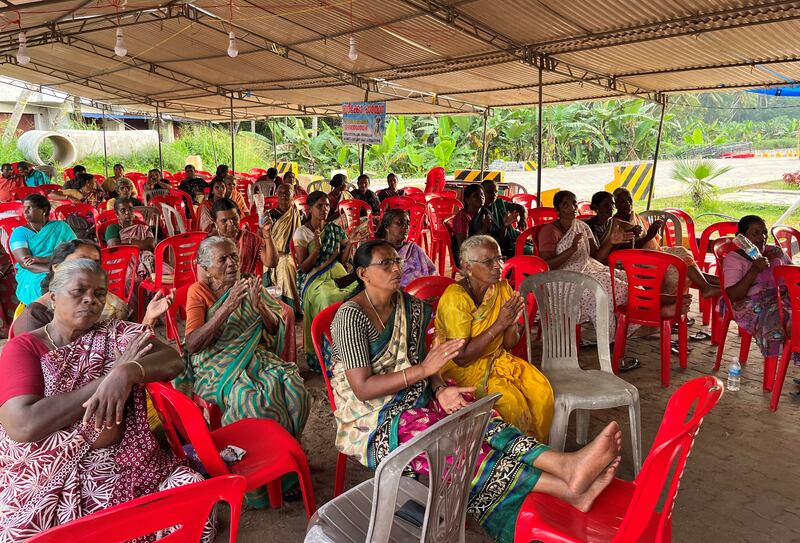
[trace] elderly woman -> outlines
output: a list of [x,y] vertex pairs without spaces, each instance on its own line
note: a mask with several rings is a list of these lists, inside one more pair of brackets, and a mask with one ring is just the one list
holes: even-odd
[[[431,306],[401,291],[402,260],[390,244],[379,239],[363,243],[356,252],[354,265],[361,290],[338,309],[332,325],[332,387],[337,408],[334,414],[337,422],[336,447],[374,470],[392,450],[470,402],[474,387],[449,386],[438,372],[464,349],[467,339],[450,339],[427,350],[425,337],[431,321]],[[482,445],[470,492],[468,510],[494,539],[504,543],[513,541],[515,522],[520,506],[529,492],[534,491],[557,496],[582,511],[589,511],[594,500],[613,478],[619,462],[621,432],[613,421],[588,446],[574,453],[557,453],[496,417],[491,420]],[[411,468],[420,475],[427,472],[427,461],[421,456],[411,462]]]
[[272,223],[271,232],[271,238],[278,256],[278,261],[276,267],[270,269],[271,284],[282,289],[281,300],[297,312],[301,310],[297,284],[297,267],[294,259],[291,254],[290,245],[294,234],[302,225],[302,214],[296,206],[292,204],[292,187],[284,182],[276,188],[276,192],[279,206],[268,211],[269,219]]
[[54,249],[61,243],[76,238],[75,233],[65,221],[49,220],[51,206],[47,198],[39,194],[31,194],[26,197],[23,203],[23,213],[27,224],[14,229],[9,239],[9,247],[16,262],[17,297],[22,305],[27,305],[42,295],[41,283],[50,268],[50,257]]
[[212,233],[214,229],[214,219],[211,211],[215,202],[223,198],[227,198],[227,187],[224,180],[216,180],[211,183],[210,191],[208,195],[197,208],[195,217],[196,219],[195,230]]
[[120,198],[115,201],[115,210],[119,223],[109,225],[104,234],[105,240],[110,248],[121,244],[134,245],[140,249],[138,267],[136,272],[139,279],[148,279],[155,273],[155,258],[154,254],[155,240],[152,232],[147,225],[134,222],[133,202],[128,199]]
[[129,200],[133,206],[142,206],[144,205],[142,201],[135,197],[136,193],[134,184],[130,179],[123,177],[117,183],[115,192],[110,195],[112,196],[106,203],[106,210],[114,210],[116,202],[121,199]]
[[[775,266],[792,264],[781,248],[774,245],[766,245],[768,230],[763,219],[755,215],[748,215],[741,218],[738,224],[738,233],[752,242],[761,251],[761,256],[753,260],[740,249],[729,253],[723,260],[722,265],[726,286],[726,291],[730,299],[733,311],[733,318],[738,326],[753,336],[764,357],[779,357],[785,341],[785,327],[791,315],[791,308],[786,296],[781,298],[784,302],[784,322],[780,319],[777,294],[778,287],[773,272]],[[795,364],[800,365],[800,353],[793,353],[792,358]],[[725,305],[721,303],[722,310],[726,311]]]
[[[287,331],[281,318],[281,308],[256,278],[241,279],[236,245],[228,238],[213,236],[202,241],[197,252],[198,281],[189,288],[187,296],[186,347],[189,359],[186,378],[192,382],[193,391],[204,399],[215,403],[222,408],[224,425],[246,418],[269,418],[278,422],[299,439],[308,416],[310,399],[296,365],[282,360],[277,353],[282,351],[284,334],[293,333],[293,329]],[[267,506],[266,494],[248,498],[250,504],[259,507]]]
[[[51,323],[10,340],[1,351],[0,364],[5,377],[0,384],[0,479],[4,497],[0,529],[0,540],[24,540],[54,526],[157,491],[202,480],[201,476],[187,468],[182,462],[164,453],[148,429],[144,383],[170,380],[179,374],[184,364],[178,354],[141,325],[115,320],[100,321],[107,293],[105,273],[99,264],[86,258],[63,263],[56,271],[49,288],[53,315]],[[204,540],[213,541],[213,533],[207,532]]]
[[461,386],[476,387],[480,395],[498,392],[503,394],[495,407],[503,418],[527,434],[535,435],[540,441],[547,441],[553,414],[554,398],[552,388],[544,375],[530,363],[513,355],[509,352],[520,340],[524,332],[520,322],[525,305],[522,299],[501,276],[503,261],[497,241],[490,236],[473,236],[464,242],[461,249],[463,279],[447,288],[440,300],[436,317],[436,334],[439,341],[446,339],[463,339],[463,347],[442,372],[443,378],[453,380]]
[[382,218],[376,234],[376,238],[385,240],[392,245],[404,261],[401,279],[401,288],[405,288],[409,283],[418,278],[436,275],[436,267],[419,245],[407,239],[409,231],[410,223],[408,212],[401,209],[394,208],[386,210]]
[[307,196],[307,204],[310,210],[310,216],[306,223],[295,231],[293,238],[298,269],[297,276],[297,284],[304,320],[304,348],[307,365],[314,371],[321,371],[320,363],[314,351],[311,334],[311,324],[315,316],[325,308],[346,298],[356,287],[345,267],[349,262],[353,245],[362,240],[364,234],[357,229],[348,237],[343,228],[334,222],[325,222],[329,216],[330,206],[328,195],[321,191],[314,191]]

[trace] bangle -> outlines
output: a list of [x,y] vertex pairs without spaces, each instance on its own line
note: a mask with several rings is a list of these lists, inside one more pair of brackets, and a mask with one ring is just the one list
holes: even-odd
[[404,379],[406,389],[407,388],[409,387],[408,379],[407,378],[406,369],[403,369],[402,371],[402,375]]
[[142,364],[135,360],[132,360],[127,363],[129,364],[134,364],[140,368],[142,375],[142,382],[144,382],[146,375],[145,369]]
[[447,388],[447,385],[445,384],[440,384],[433,389],[433,397],[436,398],[439,391],[445,388]]

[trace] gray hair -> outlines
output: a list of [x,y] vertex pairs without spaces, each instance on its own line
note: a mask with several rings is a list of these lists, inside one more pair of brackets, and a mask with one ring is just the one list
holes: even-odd
[[81,273],[101,275],[104,281],[107,281],[106,274],[100,263],[90,259],[84,258],[65,261],[58,265],[49,284],[49,292],[54,293],[62,291],[70,286],[75,275]]
[[199,266],[203,268],[208,268],[213,264],[212,257],[212,249],[218,245],[227,244],[238,250],[233,241],[228,238],[220,236],[210,236],[201,241],[197,251],[196,261]]
[[500,250],[499,244],[497,242],[493,237],[486,235],[475,235],[468,238],[461,245],[459,253],[461,263],[474,261],[472,257],[472,254],[475,249],[485,246],[493,246]]

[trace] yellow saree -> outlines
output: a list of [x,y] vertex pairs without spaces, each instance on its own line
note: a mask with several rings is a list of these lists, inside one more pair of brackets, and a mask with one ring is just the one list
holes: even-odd
[[282,288],[281,300],[296,311],[300,311],[300,297],[298,293],[296,284],[297,270],[296,264],[289,251],[289,244],[295,232],[302,224],[302,213],[293,205],[277,219],[274,223],[271,232],[272,238],[279,255],[279,260],[277,266],[269,271],[272,285]]
[[[504,420],[528,434],[532,434],[541,442],[547,442],[554,409],[554,397],[552,389],[545,376],[530,363],[513,355],[502,347],[503,335],[495,337],[478,359],[463,367],[450,360],[441,373],[443,379],[456,381],[460,386],[475,386],[479,397],[488,394],[499,393],[503,395],[494,406]],[[440,300],[435,321],[436,337],[441,339],[475,338],[485,331],[497,320],[500,310],[514,293],[507,281],[503,281],[488,290],[481,305],[477,307],[466,290],[459,283],[449,286]]]

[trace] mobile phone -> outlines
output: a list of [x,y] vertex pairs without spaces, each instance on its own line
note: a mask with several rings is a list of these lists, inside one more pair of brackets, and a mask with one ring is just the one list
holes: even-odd
[[395,516],[404,520],[417,527],[421,528],[423,524],[425,515],[425,506],[413,500],[408,500],[395,512]]

